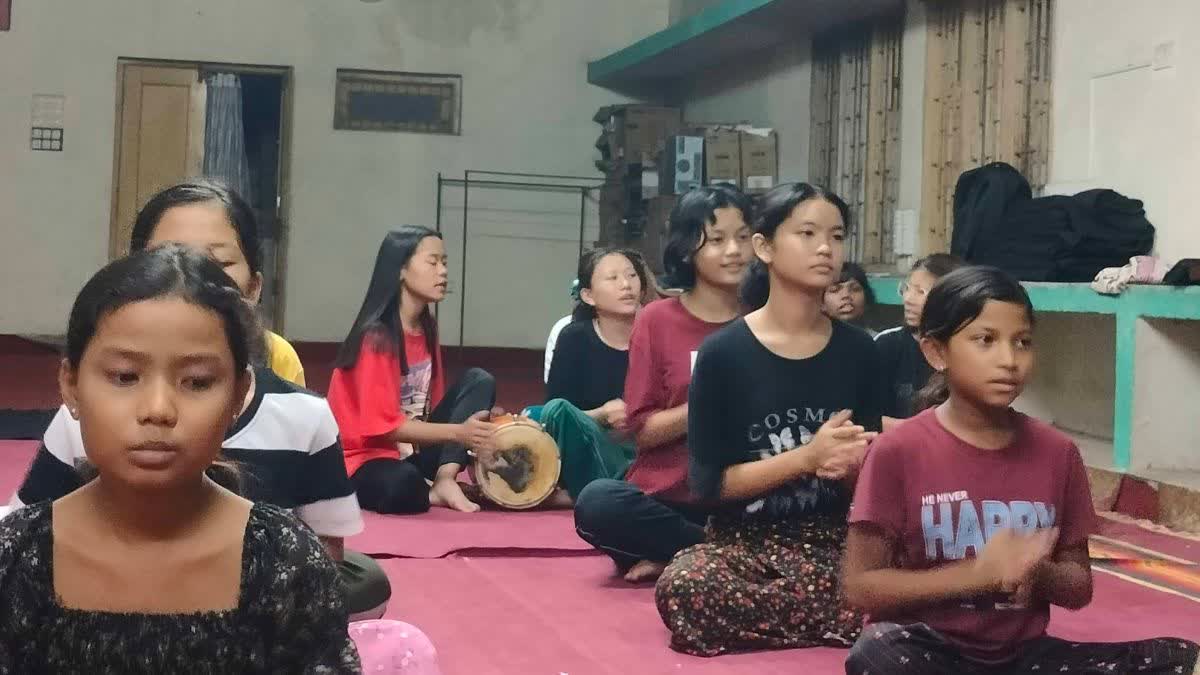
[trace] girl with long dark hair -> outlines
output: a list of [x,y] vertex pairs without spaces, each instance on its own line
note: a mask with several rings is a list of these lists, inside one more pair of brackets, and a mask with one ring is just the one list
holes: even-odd
[[480,507],[465,496],[455,477],[470,461],[470,450],[490,448],[494,426],[490,421],[495,400],[495,381],[489,373],[475,367],[466,371],[456,384],[447,388],[436,322],[430,308],[445,297],[448,281],[447,254],[440,234],[428,228],[408,225],[389,232],[381,243],[363,303],[338,353],[327,397],[341,430],[347,470],[363,508],[382,513],[419,513],[435,505],[467,512],[477,511]]
[[697,500],[713,507],[705,542],[677,554],[657,582],[656,603],[676,650],[709,656],[733,650],[850,645],[858,635],[862,617],[847,608],[839,592],[838,569],[854,477],[866,446],[879,428],[880,408],[875,345],[866,333],[823,314],[823,292],[837,279],[844,255],[849,209],[837,195],[808,183],[787,183],[763,196],[755,220],[753,241],[756,260],[744,283],[743,302],[752,312],[709,337],[699,349],[688,398],[689,480]]

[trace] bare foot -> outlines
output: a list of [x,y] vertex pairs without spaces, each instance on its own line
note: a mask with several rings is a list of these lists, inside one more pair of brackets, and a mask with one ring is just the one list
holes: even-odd
[[550,496],[539,505],[543,509],[566,509],[573,508],[574,503],[568,492],[564,489],[560,488],[556,488]]
[[664,563],[646,560],[641,560],[632,566],[624,576],[625,580],[631,583],[639,583],[656,581],[666,568]]
[[430,488],[429,497],[431,505],[444,507],[467,513],[475,512],[480,510],[480,506],[467,498],[456,481],[452,480],[435,480]]

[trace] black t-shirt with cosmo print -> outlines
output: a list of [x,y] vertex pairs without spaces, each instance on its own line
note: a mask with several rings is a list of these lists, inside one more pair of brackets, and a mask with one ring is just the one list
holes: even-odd
[[[877,348],[866,332],[835,320],[828,344],[814,356],[804,359],[788,359],[771,352],[756,338],[742,318],[706,339],[698,353],[689,394],[690,485],[697,496],[709,502],[718,499],[725,469],[735,464],[764,459],[807,444],[825,421],[839,410],[853,410],[853,421],[871,430],[879,430],[882,403]],[[822,516],[845,518],[851,495],[842,483],[806,475],[753,501],[727,504],[723,512],[756,521],[776,521]]]

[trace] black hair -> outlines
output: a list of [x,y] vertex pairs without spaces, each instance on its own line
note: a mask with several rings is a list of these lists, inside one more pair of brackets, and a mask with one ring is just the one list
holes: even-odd
[[860,264],[853,262],[845,262],[842,267],[837,284],[843,284],[851,280],[857,281],[864,291],[866,305],[869,306],[876,304],[876,298],[873,289],[870,284],[865,270]]
[[[646,288],[652,284],[652,279],[647,272],[647,266],[641,253],[635,250],[627,248],[613,248],[601,247],[588,250],[580,257],[577,272],[579,294],[584,289],[590,289],[596,267],[602,259],[610,255],[620,255],[624,257],[632,264],[640,281],[639,300],[646,298]],[[596,317],[596,308],[577,297],[577,301],[572,313],[572,321],[589,320]]]
[[921,258],[914,262],[909,273],[921,270],[926,271],[936,279],[940,279],[955,270],[962,267],[966,264],[960,257],[947,253],[934,253]]
[[666,241],[663,251],[665,286],[672,288],[691,289],[696,284],[695,252],[706,243],[706,228],[716,222],[715,210],[722,208],[735,208],[740,212],[745,222],[749,224],[753,217],[753,204],[749,197],[731,185],[720,184],[715,186],[701,187],[690,190],[679,197],[669,215]]
[[237,287],[220,266],[205,255],[182,245],[168,244],[147,250],[136,252],[107,264],[86,283],[76,298],[69,317],[66,341],[66,357],[72,368],[78,368],[85,350],[94,336],[100,320],[112,312],[134,302],[164,297],[178,297],[220,315],[236,368],[240,373],[252,360],[252,347],[256,342],[257,322]]
[[[169,244],[136,252],[111,262],[93,275],[78,294],[69,315],[66,339],[65,357],[71,368],[76,371],[103,318],[129,304],[160,298],[175,297],[215,313],[221,320],[237,374],[243,373],[255,357],[254,348],[262,342],[258,337],[258,325],[252,310],[245,302],[238,287],[219,265],[206,255],[179,244]],[[236,492],[240,489],[240,475],[235,465],[216,461],[206,472],[214,481]]]
[[[1026,291],[1019,281],[999,268],[987,266],[963,266],[945,275],[931,289],[926,299],[918,330],[920,337],[944,344],[981,314],[987,302],[992,301],[1012,303],[1023,307],[1031,325],[1035,323],[1034,307]],[[943,373],[934,373],[925,387],[916,395],[914,411],[918,412],[945,402],[949,396],[948,380]]]
[[136,216],[131,234],[131,251],[139,251],[145,249],[164,213],[171,208],[195,204],[213,203],[221,206],[237,234],[240,247],[252,274],[261,273],[261,256],[258,224],[252,208],[237,192],[220,181],[209,178],[195,178],[178,183],[159,191],[148,200]]
[[[362,304],[349,332],[340,347],[335,362],[335,368],[352,368],[356,364],[364,339],[371,338],[375,346],[398,356],[402,374],[408,374],[408,364],[404,346],[403,331],[399,317],[401,297],[401,272],[408,264],[422,241],[429,237],[442,238],[439,232],[422,226],[404,225],[387,233],[381,243],[375,260],[373,272]],[[435,373],[440,367],[438,351],[437,323],[427,306],[419,318]]]
[[[828,202],[837,208],[846,228],[850,228],[850,214],[848,205],[836,194],[822,186],[803,182],[781,183],[761,197],[754,223],[754,233],[763,235],[769,240],[773,239],[779,225],[789,218],[797,206],[809,200],[820,199]],[[770,289],[769,273],[765,264],[756,255],[742,284],[741,293],[742,302],[748,310],[758,309],[766,304]]]

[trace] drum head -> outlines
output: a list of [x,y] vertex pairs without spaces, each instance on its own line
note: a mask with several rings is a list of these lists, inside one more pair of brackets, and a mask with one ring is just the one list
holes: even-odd
[[560,477],[561,463],[558,448],[553,439],[531,420],[517,419],[501,423],[494,435],[497,451],[488,463],[478,458],[473,465],[473,474],[484,495],[497,504],[512,509],[527,509],[538,505],[553,493]]

